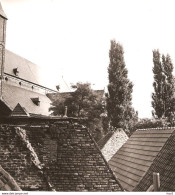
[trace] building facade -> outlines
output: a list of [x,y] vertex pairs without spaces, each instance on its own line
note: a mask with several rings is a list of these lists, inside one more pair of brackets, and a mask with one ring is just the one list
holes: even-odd
[[49,110],[51,101],[47,96],[48,93],[55,93],[55,91],[46,87],[41,84],[39,76],[39,69],[36,65],[29,61],[17,55],[10,51],[6,50],[5,46],[6,36],[6,27],[7,17],[3,10],[0,4],[0,109],[0,116],[17,116],[22,115],[26,116],[37,115],[41,115],[47,116],[50,114]]

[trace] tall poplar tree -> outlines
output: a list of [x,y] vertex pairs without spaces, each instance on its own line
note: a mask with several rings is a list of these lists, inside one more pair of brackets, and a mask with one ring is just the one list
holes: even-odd
[[107,108],[108,116],[110,120],[110,125],[114,127],[119,128],[128,129],[131,123],[131,120],[133,120],[135,116],[135,112],[133,108],[132,107],[132,96],[133,86],[132,82],[129,81],[128,76],[128,71],[125,64],[123,47],[118,43],[117,44],[115,40],[111,40],[111,47],[109,53],[110,62],[109,65],[108,69],[109,79],[108,89],[107,100]]
[[152,95],[152,100],[153,98],[152,105],[154,109],[154,116],[158,118],[166,117],[169,119],[172,114],[175,110],[175,99],[174,95],[175,91],[174,81],[173,70],[173,65],[171,59],[169,55],[165,56],[166,55],[162,55],[162,61],[159,59],[161,59],[160,54],[158,50],[154,50],[153,53],[153,61],[154,65],[153,69],[154,77],[154,81],[153,85],[154,89],[155,92]]
[[164,96],[165,102],[164,109],[164,113],[165,117],[170,117],[171,113],[175,111],[175,99],[174,95],[175,91],[173,71],[173,65],[170,56],[168,55],[165,57],[163,54],[162,56],[162,62],[165,78]]
[[165,77],[163,73],[163,67],[161,62],[159,50],[154,50],[153,53],[153,62],[154,66],[153,68],[154,80],[153,84],[154,90],[155,91],[152,95],[152,107],[154,108],[153,115],[154,117],[161,118],[163,116],[164,112],[164,99],[163,97],[164,93],[164,89]]

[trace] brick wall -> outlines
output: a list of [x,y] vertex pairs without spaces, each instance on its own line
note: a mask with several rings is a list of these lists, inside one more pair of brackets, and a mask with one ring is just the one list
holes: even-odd
[[[58,145],[57,158],[57,162],[50,172],[49,170],[48,174],[51,178],[52,183],[56,186],[58,191],[116,191],[121,190],[116,180],[102,156],[101,153],[95,144],[88,130],[80,125],[76,124],[70,125],[72,124],[65,124],[61,126],[58,124],[56,129],[57,133]],[[54,172],[54,170],[55,169],[58,171]],[[54,173],[54,177],[51,177],[53,175]]]
[[47,184],[42,176],[42,175],[39,170],[35,167],[31,160],[30,152],[29,151],[25,145],[16,133],[14,127],[2,126],[1,125],[0,132],[0,164],[6,171],[10,173],[10,174],[15,180],[21,188],[23,190],[48,190]]
[[28,139],[38,158],[43,168],[40,170],[35,166],[31,159],[31,154],[25,144],[15,132],[15,127],[3,126],[0,129],[0,163],[4,169],[8,171],[14,178],[21,188],[23,190],[40,190],[44,191],[48,190],[65,191],[120,191],[122,190],[120,185],[110,169],[108,165],[90,134],[88,130],[84,127],[75,123],[66,121],[62,122],[57,122],[53,125],[42,127],[38,126],[22,127],[25,131]]

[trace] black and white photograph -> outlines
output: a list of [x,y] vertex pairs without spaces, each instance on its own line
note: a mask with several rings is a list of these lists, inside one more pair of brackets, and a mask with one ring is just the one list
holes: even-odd
[[27,195],[41,193],[81,192],[132,193],[136,192],[145,193],[159,192],[168,195],[172,195],[175,190],[175,43],[175,0],[169,0],[15,0],[0,0],[0,195]]

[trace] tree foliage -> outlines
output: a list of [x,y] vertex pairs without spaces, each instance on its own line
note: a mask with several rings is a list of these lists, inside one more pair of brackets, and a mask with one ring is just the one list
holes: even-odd
[[132,124],[134,120],[138,120],[135,112],[132,106],[132,97],[133,85],[128,78],[128,71],[125,64],[124,57],[124,53],[123,48],[120,44],[115,42],[115,40],[111,40],[111,47],[109,53],[110,62],[109,65],[108,70],[109,80],[108,89],[107,104],[107,108],[108,116],[110,120],[110,124],[114,127],[118,128],[129,129]]
[[143,129],[158,128],[170,126],[170,123],[166,120],[168,119],[154,119],[142,118],[144,119],[140,119],[131,130],[131,134],[138,129]]
[[175,109],[175,100],[174,95],[175,89],[174,85],[173,66],[171,59],[169,55],[165,56],[165,55],[160,56],[159,50],[154,50],[153,53],[153,61],[154,65],[153,69],[154,79],[153,85],[154,89],[154,93],[152,95],[152,107],[154,108],[153,115],[156,118],[163,118],[165,117],[170,118]]
[[91,89],[91,84],[89,83],[80,83],[80,82],[75,85],[71,85],[74,90],[74,92],[60,94],[60,96],[56,101],[52,103],[52,107],[49,109],[51,110],[53,115],[57,115],[62,116],[64,115],[65,107],[66,105],[67,107],[67,115],[70,117],[78,117],[85,118],[84,123],[91,131],[91,132],[96,140],[100,139],[103,134],[103,126],[102,121],[100,115],[103,113],[104,109],[102,96],[97,93],[95,93],[95,91]]

